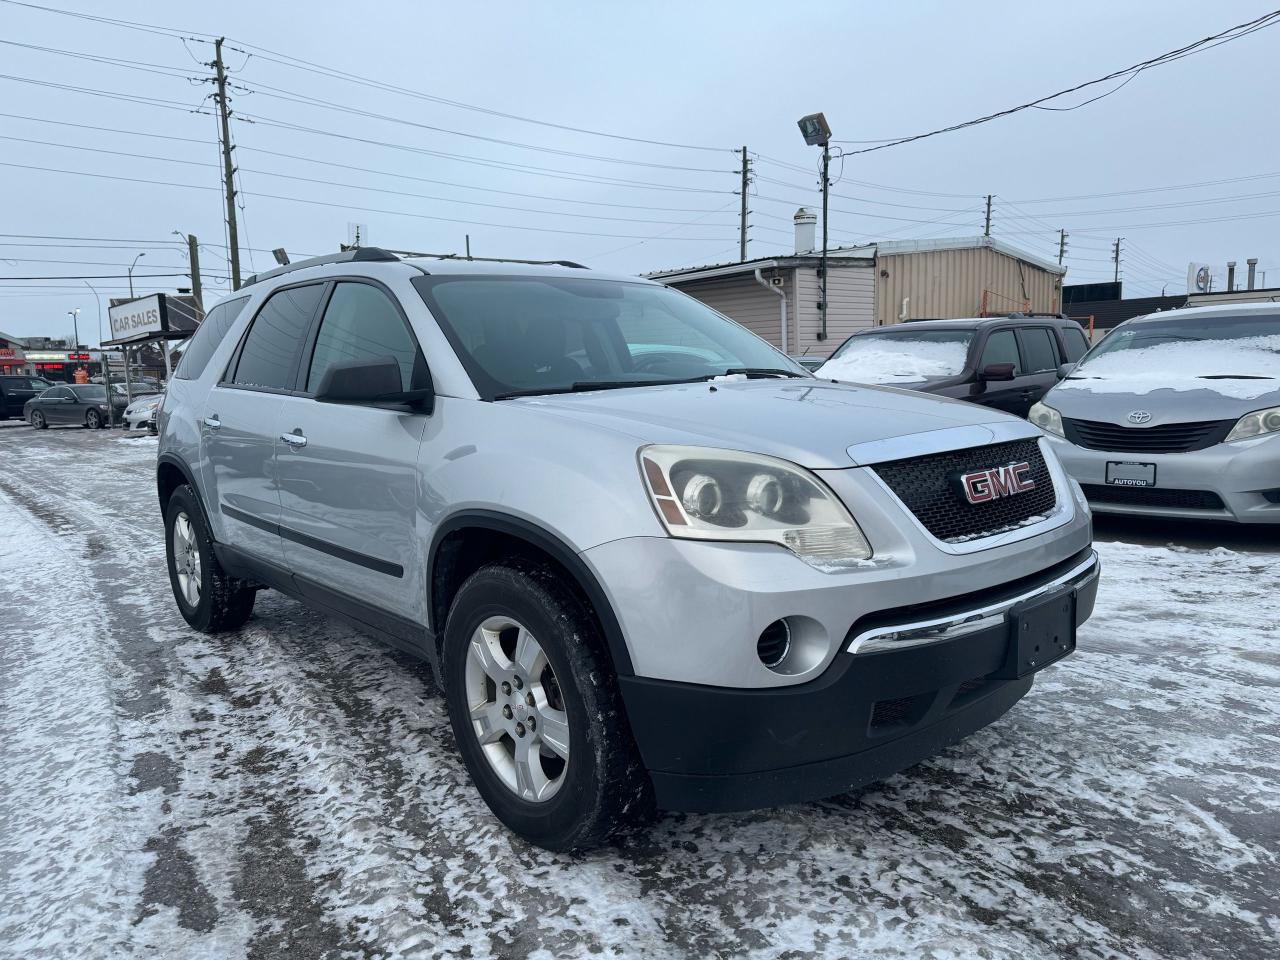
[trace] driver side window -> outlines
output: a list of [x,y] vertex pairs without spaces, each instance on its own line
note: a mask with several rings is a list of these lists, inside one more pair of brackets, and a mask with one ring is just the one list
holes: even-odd
[[1013,330],[999,330],[990,335],[984,348],[979,369],[984,369],[990,364],[1009,363],[1014,364],[1014,376],[1021,376],[1023,372],[1016,338]]

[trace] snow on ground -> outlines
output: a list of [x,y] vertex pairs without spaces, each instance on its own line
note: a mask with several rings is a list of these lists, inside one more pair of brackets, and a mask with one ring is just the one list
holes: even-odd
[[1011,714],[938,757],[870,788],[818,803],[738,815],[666,817],[647,832],[581,858],[550,855],[513,839],[490,818],[459,763],[442,702],[426,669],[276,594],[263,594],[251,623],[239,633],[209,638],[186,629],[169,594],[151,472],[155,446],[82,430],[0,433],[0,957],[581,957],[1265,958],[1280,955],[1280,812],[1280,557],[1275,552],[1099,543],[1106,567],[1097,610],[1072,658],[1049,669]]
[[897,337],[870,338],[868,344],[856,340],[847,347],[844,354],[832,358],[815,371],[815,376],[856,383],[875,384],[920,382],[926,379],[959,375],[963,370],[968,348],[968,341],[944,342],[913,340]]
[[[1234,399],[1247,400],[1259,398],[1280,388],[1280,335],[1225,340],[1196,340],[1161,343],[1147,347],[1115,350],[1090,359],[1076,368],[1056,389],[1073,389],[1099,393],[1126,393],[1145,394],[1160,389],[1178,391],[1209,390]],[[1231,374],[1242,379],[1222,378]]]

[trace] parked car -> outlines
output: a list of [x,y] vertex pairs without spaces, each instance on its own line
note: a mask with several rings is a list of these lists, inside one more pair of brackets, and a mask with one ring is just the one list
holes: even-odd
[[251,616],[256,590],[270,587],[342,616],[429,662],[443,689],[460,754],[479,792],[502,823],[526,839],[554,850],[591,846],[649,807],[695,811],[740,810],[837,794],[910,765],[999,717],[1029,690],[1036,672],[1074,650],[1076,627],[1092,612],[1098,574],[1087,505],[1034,425],[997,412],[914,393],[818,381],[750,332],[688,296],[650,281],[567,266],[404,258],[367,248],[270,270],[213,308],[195,335],[160,405],[157,479],[173,595],[185,620],[203,632],[237,629]]
[[148,429],[154,432],[156,420],[156,412],[162,399],[160,394],[141,396],[126,407],[121,418],[124,429]]
[[23,375],[0,375],[0,420],[6,420],[12,416],[22,416],[27,401],[54,385],[43,378]]
[[1006,317],[918,321],[857,333],[847,339],[815,375],[846,382],[892,385],[978,403],[1025,417],[1031,406],[1065,375],[1065,367],[1079,360],[1090,346],[1084,331],[1075,321],[1060,315],[1011,314]]
[[1046,431],[1065,468],[1082,484],[1086,496],[1098,511],[1232,520],[1244,523],[1280,523],[1280,303],[1179,309],[1132,319],[1117,326],[1031,412],[1031,420]]
[[[107,425],[109,417],[106,388],[99,384],[56,385],[26,402],[22,414],[36,429],[44,429],[52,425],[76,425],[96,429]],[[125,402],[123,397],[115,396],[113,400],[114,416],[118,419],[124,412]]]

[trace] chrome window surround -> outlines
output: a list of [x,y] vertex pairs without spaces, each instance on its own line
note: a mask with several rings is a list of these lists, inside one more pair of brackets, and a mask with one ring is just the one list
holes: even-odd
[[1096,551],[1090,551],[1090,557],[1049,581],[1012,597],[989,604],[942,617],[876,628],[859,633],[849,644],[845,651],[851,654],[862,654],[905,649],[953,639],[1002,623],[1009,609],[1020,602],[1043,595],[1063,585],[1076,585],[1096,575],[1099,563]]

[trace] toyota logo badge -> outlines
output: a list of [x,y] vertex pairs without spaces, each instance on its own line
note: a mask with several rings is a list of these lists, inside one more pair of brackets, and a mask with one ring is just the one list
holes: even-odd
[[1127,420],[1135,424],[1141,424],[1146,423],[1152,419],[1152,414],[1144,410],[1137,410],[1128,414]]

